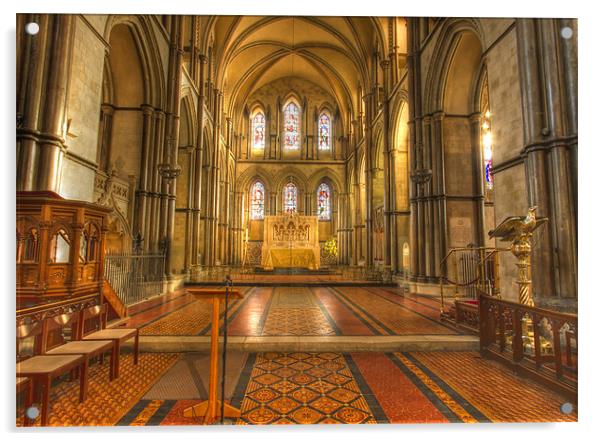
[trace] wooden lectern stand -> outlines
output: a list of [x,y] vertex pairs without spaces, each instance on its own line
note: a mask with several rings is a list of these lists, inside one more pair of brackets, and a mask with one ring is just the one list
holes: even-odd
[[[221,414],[221,400],[218,400],[218,358],[219,316],[219,310],[220,300],[225,299],[225,289],[189,288],[186,290],[198,300],[213,299],[211,336],[210,357],[210,374],[209,383],[208,400],[188,408],[184,410],[184,417],[204,417],[203,424],[213,424]],[[240,410],[224,402],[224,417],[235,418],[240,417]],[[239,299],[243,297],[241,293],[237,290],[229,288],[229,299]]]

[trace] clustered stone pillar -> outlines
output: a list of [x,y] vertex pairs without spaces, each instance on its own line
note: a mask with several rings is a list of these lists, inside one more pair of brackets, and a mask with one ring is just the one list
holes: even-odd
[[158,167],[162,178],[161,217],[161,239],[166,255],[166,272],[167,276],[172,276],[172,252],[174,229],[176,186],[176,180],[181,170],[177,163],[177,150],[179,142],[179,127],[181,96],[180,90],[181,84],[181,67],[183,51],[183,26],[184,16],[173,16],[170,37],[170,50],[168,70],[169,81],[167,90],[168,104],[166,115],[166,124],[163,161]]
[[383,88],[384,94],[382,115],[383,119],[384,144],[383,148],[384,178],[384,245],[384,264],[386,273],[397,271],[397,260],[396,256],[397,244],[397,237],[393,233],[395,229],[393,223],[395,219],[392,213],[395,211],[395,168],[391,145],[389,97],[390,67],[390,60],[384,60],[380,62],[383,70]]
[[197,128],[198,126],[194,157],[193,194],[192,211],[191,266],[199,266],[201,263],[200,259],[201,245],[201,215],[202,201],[203,179],[203,155],[207,154],[204,149],[205,90],[204,86],[207,58],[203,55],[198,55],[198,82],[200,94],[197,115]]
[[[366,124],[364,139],[365,155],[364,159],[365,165],[365,229],[366,251],[366,266],[371,267],[373,264],[373,237],[372,212],[373,208],[372,199],[373,177],[373,171],[372,150],[373,146],[372,139],[372,124]],[[365,96],[366,121],[371,122],[374,114],[373,103],[374,105],[373,92]]]
[[443,142],[443,125],[446,115],[439,109],[428,114],[424,112],[422,104],[422,90],[420,48],[420,42],[426,33],[427,21],[411,18],[408,22],[408,40],[409,120],[411,158],[410,169],[411,183],[410,187],[411,225],[411,270],[412,278],[420,282],[437,282],[441,272],[446,273],[446,267],[440,268],[440,264],[447,250],[447,226],[444,149]]
[[[576,208],[577,190],[576,186],[577,128],[577,87],[576,20],[538,19],[517,19],[517,30],[519,67],[524,129],[524,147],[522,154],[525,158],[528,198],[529,206],[538,206],[538,215],[548,217],[550,221],[534,233],[532,261],[533,270],[533,290],[536,303],[541,306],[574,307],[577,294],[577,215]],[[572,31],[561,37],[563,27]]]
[[[18,36],[17,43],[20,49],[16,52],[22,55],[18,61],[18,76],[21,82],[17,87],[17,190],[46,190],[59,192],[63,157],[65,153],[66,115],[70,67],[75,25],[75,16],[69,14],[59,15],[44,15],[32,14],[18,17],[17,29]],[[27,22],[37,22],[40,30],[37,35],[25,34],[24,27]]]
[[407,60],[408,72],[409,120],[411,159],[410,167],[411,173],[410,198],[411,214],[411,250],[411,275],[418,281],[424,281],[424,242],[423,238],[424,208],[422,203],[423,185],[426,178],[423,168],[422,157],[422,112],[420,55],[419,51],[420,43],[418,18],[408,18],[408,53]]

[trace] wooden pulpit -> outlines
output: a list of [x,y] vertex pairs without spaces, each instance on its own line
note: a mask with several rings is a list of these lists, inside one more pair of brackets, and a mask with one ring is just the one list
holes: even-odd
[[[203,417],[203,424],[213,424],[221,414],[221,400],[218,400],[218,353],[219,345],[218,341],[219,333],[219,319],[220,301],[225,299],[225,289],[195,288],[189,288],[186,290],[198,300],[212,300],[212,314],[210,356],[210,368],[208,400],[185,409],[184,414],[185,417]],[[240,417],[240,410],[224,402],[224,417],[232,418],[236,418]],[[241,299],[243,296],[238,290],[229,288],[229,299]]]

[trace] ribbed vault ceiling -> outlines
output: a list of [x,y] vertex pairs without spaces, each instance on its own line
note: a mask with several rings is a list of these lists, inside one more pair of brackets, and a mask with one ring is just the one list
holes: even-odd
[[275,80],[286,77],[299,77],[318,85],[334,96],[343,118],[354,117],[359,99],[358,85],[366,90],[369,83],[370,64],[375,47],[382,51],[385,46],[381,21],[377,18],[355,17],[318,17],[222,16],[215,19],[213,33],[217,72],[217,85],[224,93],[224,110],[238,120],[249,96],[259,88]]

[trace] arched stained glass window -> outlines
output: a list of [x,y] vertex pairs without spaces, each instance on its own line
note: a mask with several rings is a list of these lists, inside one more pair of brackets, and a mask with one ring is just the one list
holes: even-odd
[[251,188],[250,203],[250,218],[253,220],[260,220],[264,219],[264,210],[265,192],[264,185],[260,181],[256,181]]
[[330,187],[327,183],[323,183],[319,185],[317,192],[317,212],[319,220],[331,220],[331,192]]
[[284,150],[296,150],[300,148],[300,135],[299,131],[300,125],[300,108],[293,102],[289,102],[284,109]]
[[258,112],[254,117],[252,121],[253,139],[253,149],[259,150],[263,150],[265,146],[265,118],[263,112]]
[[297,212],[297,188],[295,184],[290,182],[284,187],[283,194],[283,211],[286,213],[293,212]]
[[331,122],[330,118],[327,113],[322,113],[319,118],[319,133],[318,131],[319,139],[319,144],[318,146],[319,150],[330,150],[331,146]]
[[491,125],[491,114],[489,110],[487,110],[484,115],[482,126],[482,138],[483,152],[485,187],[487,191],[493,190],[492,160],[493,152]]

